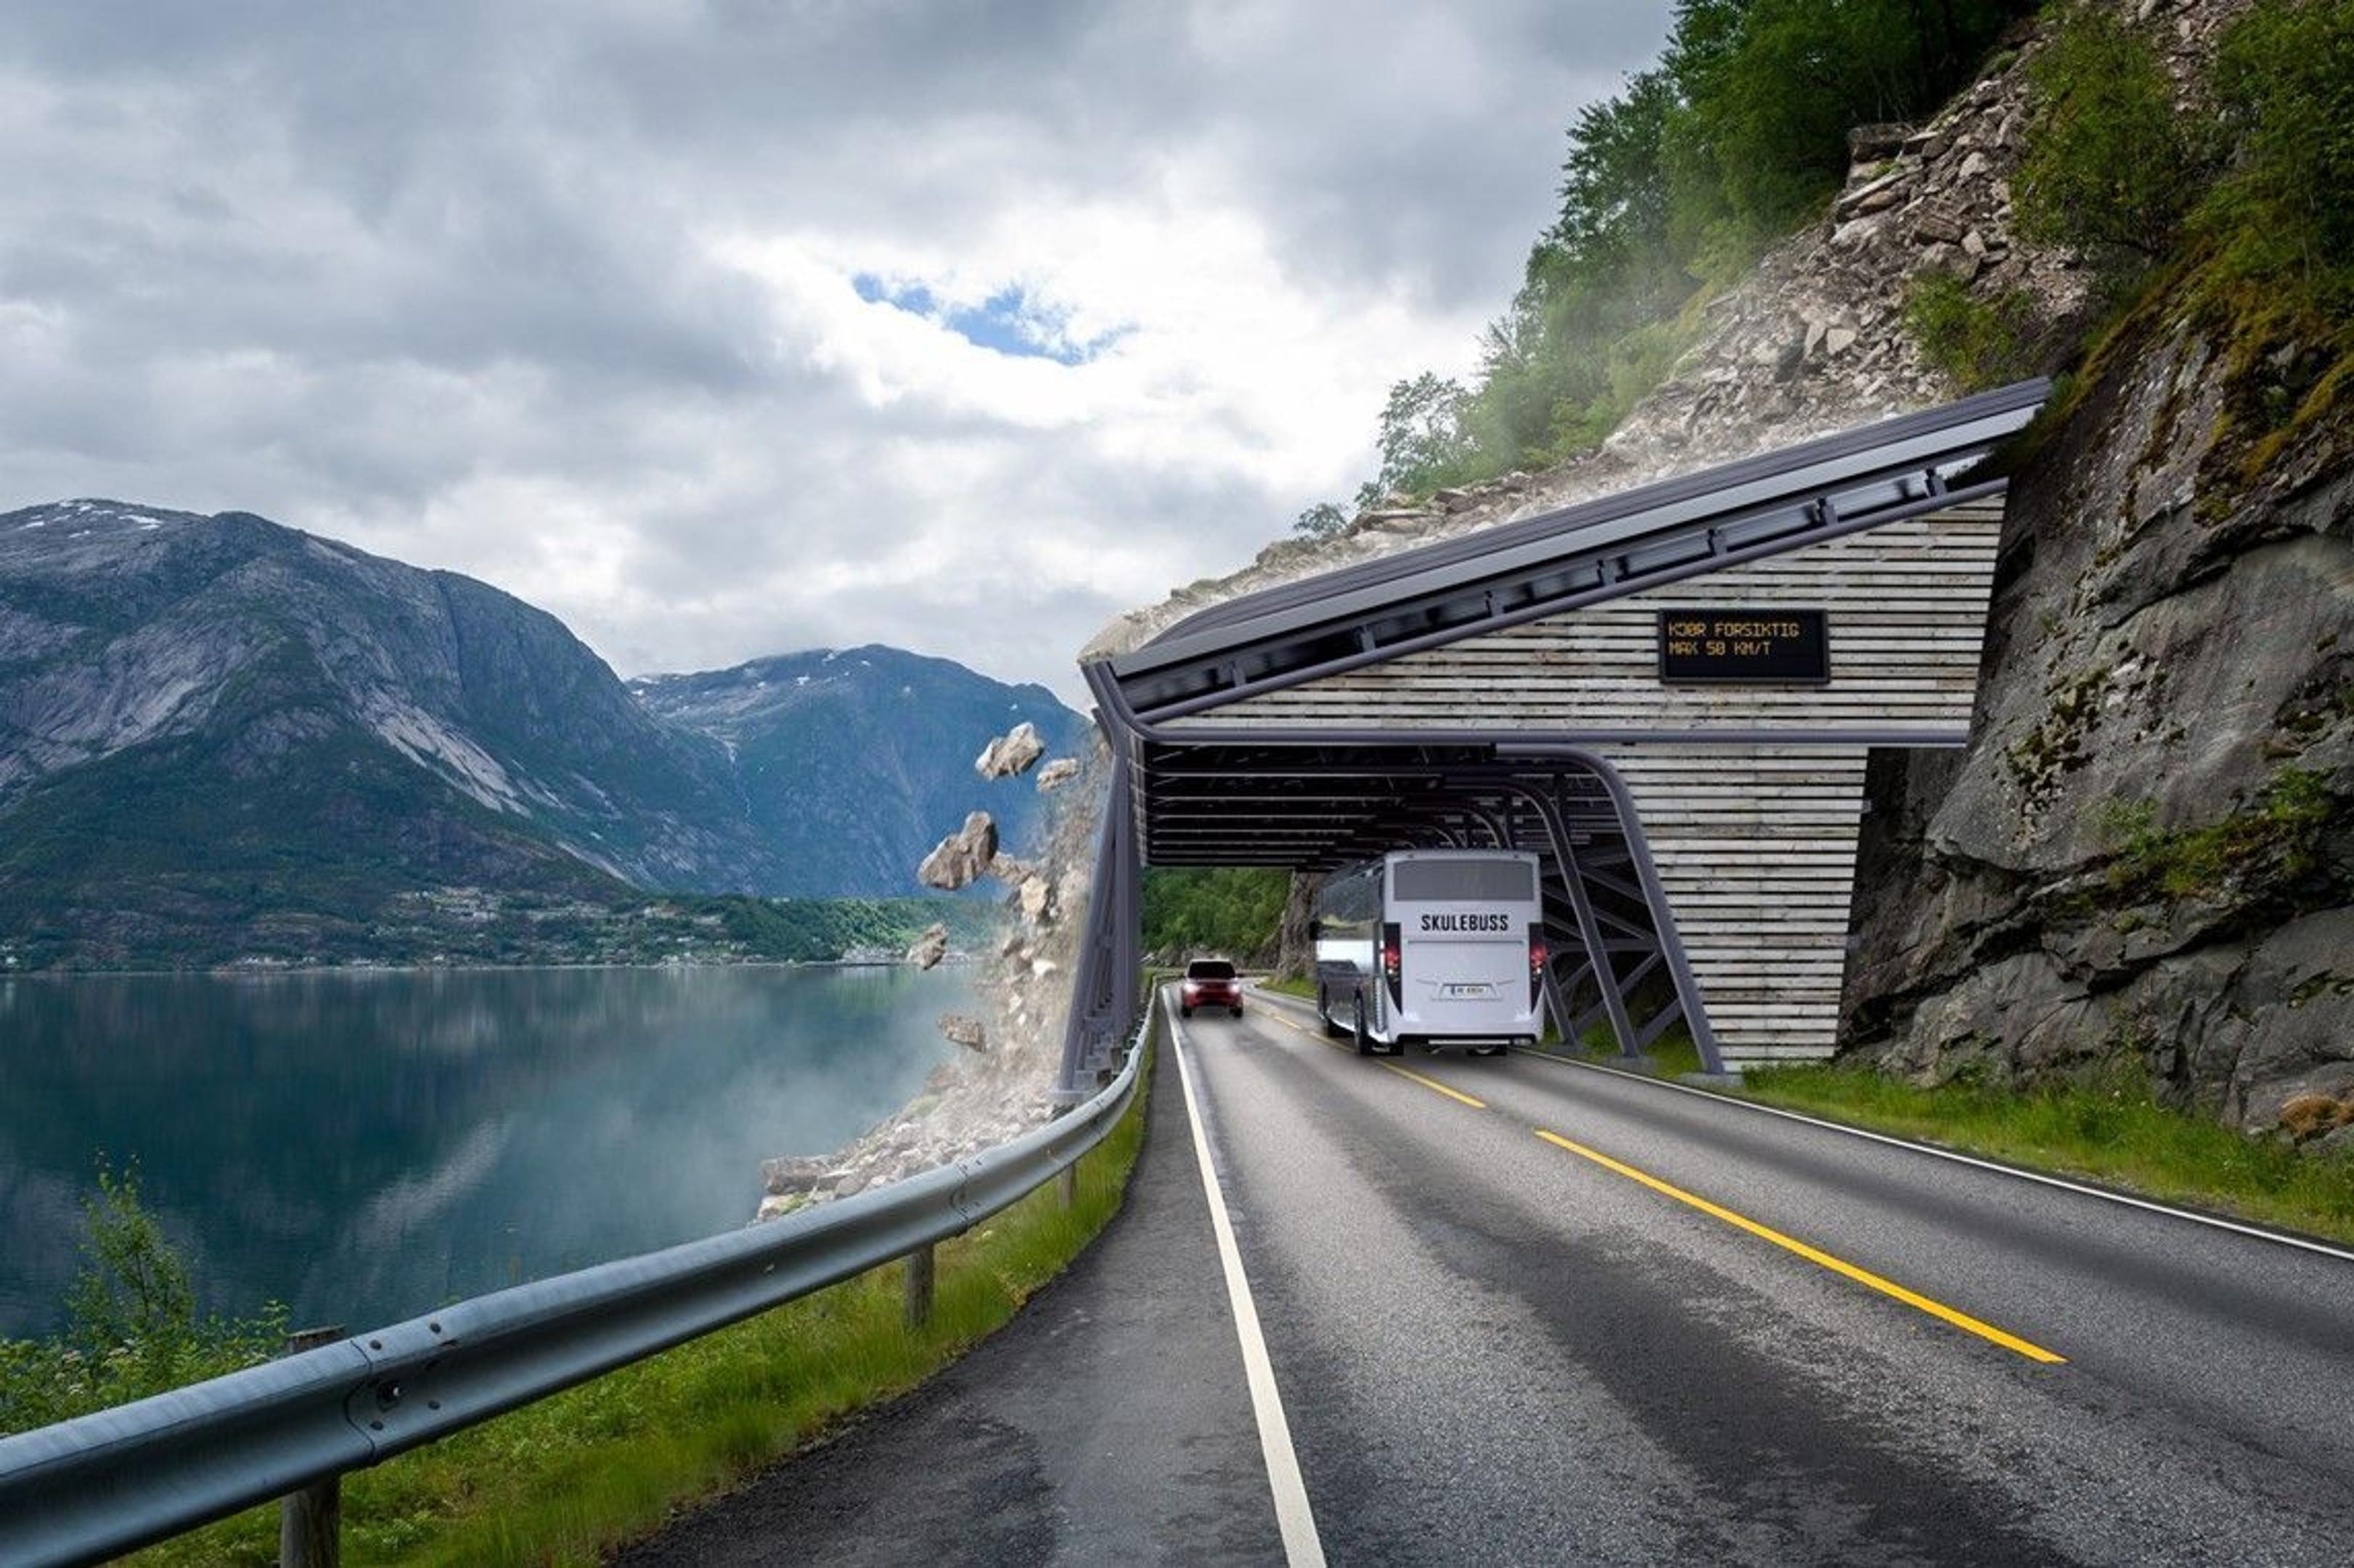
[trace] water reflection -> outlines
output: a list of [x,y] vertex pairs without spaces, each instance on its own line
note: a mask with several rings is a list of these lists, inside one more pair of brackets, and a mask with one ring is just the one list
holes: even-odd
[[139,1160],[145,1197],[190,1260],[208,1305],[242,1313],[276,1296],[303,1322],[380,1323],[460,1296],[716,1231],[749,1216],[763,1155],[832,1148],[906,1100],[947,1052],[933,1021],[968,1001],[955,972],[745,969],[330,974],[270,977],[157,976],[0,980],[0,1334],[49,1328],[74,1268],[73,1237],[96,1154]]

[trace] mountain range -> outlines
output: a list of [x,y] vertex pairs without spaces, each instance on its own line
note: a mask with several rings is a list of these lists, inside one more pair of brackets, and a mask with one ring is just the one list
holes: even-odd
[[469,577],[414,567],[240,512],[207,515],[82,499],[0,514],[0,963],[135,964],[366,952],[368,932],[429,906],[461,923],[501,900],[614,908],[650,892],[806,897],[914,895],[914,863],[970,809],[990,809],[1017,843],[1040,807],[1028,780],[983,781],[970,761],[992,736],[1027,719],[1057,752],[1079,743],[1087,725],[1042,686],[1007,686],[949,662],[879,646],[790,654],[721,672],[624,683],[555,617]]

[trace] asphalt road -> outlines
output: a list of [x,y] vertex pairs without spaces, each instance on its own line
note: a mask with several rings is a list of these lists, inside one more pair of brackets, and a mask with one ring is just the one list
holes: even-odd
[[[1258,999],[1244,1020],[1194,1018],[1181,1032],[1221,1187],[1323,1554],[1331,1563],[2332,1563],[2354,1559],[2354,1265],[1651,1084],[1536,1057],[1361,1059],[1320,1039],[1303,1012]],[[1172,1063],[1163,1062],[1131,1209],[1068,1277],[941,1382],[688,1523],[635,1563],[1257,1562],[1279,1559],[1269,1480]]]
[[[1267,1002],[1244,1021],[1194,1019],[1188,1031],[1218,1157],[1325,1550],[1333,1562],[2346,1563],[2354,1556],[2354,1264],[2059,1190],[1652,1084],[1530,1056],[1363,1058],[1330,1047],[1296,1014]],[[1913,1305],[1647,1184],[1638,1172],[1915,1294]],[[2041,1361],[1924,1308],[1950,1310],[2062,1361]]]
[[1034,1297],[1013,1321],[923,1387],[617,1556],[631,1568],[734,1568],[757,1564],[1084,1565],[1152,1563],[1283,1563],[1284,1557],[1177,1072],[1165,1054],[1154,1071],[1144,1144],[1122,1210],[1069,1270]]

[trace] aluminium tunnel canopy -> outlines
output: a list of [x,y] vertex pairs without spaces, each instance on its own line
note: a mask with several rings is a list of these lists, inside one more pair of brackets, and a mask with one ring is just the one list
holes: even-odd
[[1980,468],[1993,449],[2032,419],[2049,389],[2036,381],[1395,554],[1205,608],[1132,652],[1085,668],[1114,762],[1066,1046],[1063,1094],[1076,1097],[1107,1065],[1133,1017],[1140,865],[1257,865],[1320,872],[1396,847],[1513,845],[1543,855],[1548,1014],[1575,1038],[1606,1017],[1623,1052],[1639,1052],[1681,1018],[1706,1065],[1821,1056],[1834,1044],[1868,751],[1966,742],[1999,544],[2005,482]]
[[[1580,728],[1573,713],[1550,728],[1385,726],[1378,714],[1299,728],[1220,726],[1219,708],[1409,654],[1997,495],[2004,482],[1972,475],[1994,448],[2029,424],[2049,392],[2040,379],[1545,513],[1236,598],[1195,612],[1132,652],[1088,666],[1087,675],[1114,744],[1127,763],[1142,863],[1155,865],[1266,863],[1321,870],[1396,842],[1391,830],[1452,787],[1555,747],[1680,738],[1672,731]],[[1875,744],[1956,744],[1957,734],[1889,733]]]

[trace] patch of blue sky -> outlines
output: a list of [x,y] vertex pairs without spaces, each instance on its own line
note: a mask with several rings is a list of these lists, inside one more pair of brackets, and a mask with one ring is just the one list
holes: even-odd
[[1034,299],[1020,285],[1006,285],[975,306],[944,305],[928,287],[920,282],[898,283],[870,273],[859,273],[852,281],[859,298],[869,302],[883,303],[939,324],[979,347],[1014,357],[1035,357],[1074,366],[1094,360],[1134,328],[1119,326],[1088,339],[1076,338],[1069,330],[1070,309]]

